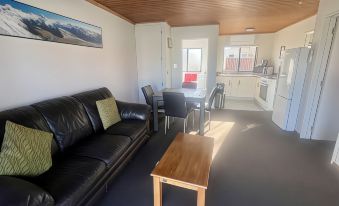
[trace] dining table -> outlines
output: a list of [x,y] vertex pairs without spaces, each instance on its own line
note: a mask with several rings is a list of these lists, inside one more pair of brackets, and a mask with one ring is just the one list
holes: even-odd
[[204,135],[205,115],[205,108],[206,94],[206,90],[202,89],[197,89],[177,88],[166,88],[161,90],[154,93],[153,96],[153,129],[156,133],[157,132],[159,128],[158,113],[158,103],[159,101],[163,101],[163,92],[170,92],[183,93],[185,97],[186,102],[200,103],[199,128],[199,133],[200,135]]

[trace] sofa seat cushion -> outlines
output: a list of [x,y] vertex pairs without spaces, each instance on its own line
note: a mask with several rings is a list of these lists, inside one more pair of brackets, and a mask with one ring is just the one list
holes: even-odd
[[82,156],[96,159],[105,162],[106,166],[110,166],[116,162],[127,149],[131,142],[130,138],[126,136],[115,135],[103,134],[99,134],[91,137],[70,149],[70,153],[74,155]]
[[98,179],[103,175],[106,169],[105,164],[101,161],[95,159],[77,156],[68,156],[54,161],[51,169],[42,175],[31,180],[33,182],[51,194],[55,201],[56,205],[76,205],[96,183]]
[[142,136],[147,132],[147,125],[146,121],[136,120],[123,120],[113,125],[106,130],[107,135],[108,134],[115,135],[121,135],[130,137],[132,141],[133,141]]

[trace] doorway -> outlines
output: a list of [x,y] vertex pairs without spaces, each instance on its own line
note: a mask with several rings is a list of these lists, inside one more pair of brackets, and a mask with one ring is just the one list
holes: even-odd
[[336,19],[336,26],[333,32],[333,37],[331,49],[327,65],[326,72],[318,105],[317,112],[312,133],[312,138],[317,139],[336,140],[339,130],[339,116],[337,110],[339,103],[339,97],[337,94],[337,90],[339,87],[338,79],[339,77],[339,59],[337,58],[339,55],[339,39],[338,22],[339,16]]
[[339,100],[336,90],[339,86],[337,80],[339,76],[339,72],[338,68],[339,64],[338,58],[336,58],[339,54],[339,33],[338,26],[339,11],[332,16],[326,17],[324,20],[321,38],[318,43],[318,53],[320,50],[320,53],[316,55],[313,66],[314,70],[312,76],[309,77],[309,83],[307,105],[306,104],[300,135],[301,138],[309,139],[328,140],[335,140],[338,134],[338,128],[339,117],[336,111]]
[[195,83],[198,89],[206,89],[207,81],[207,75],[208,67],[207,69],[208,61],[208,39],[192,39],[188,40],[182,40],[182,83],[186,82],[189,83]]

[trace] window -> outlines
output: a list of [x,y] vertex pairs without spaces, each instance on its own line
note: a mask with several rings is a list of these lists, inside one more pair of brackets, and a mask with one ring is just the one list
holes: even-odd
[[196,49],[196,48],[187,48],[183,49],[183,72],[199,72],[201,71],[202,63],[202,49],[200,48]]
[[224,65],[223,72],[252,72],[256,59],[257,51],[257,47],[255,46],[244,46],[240,47],[225,47],[224,50]]

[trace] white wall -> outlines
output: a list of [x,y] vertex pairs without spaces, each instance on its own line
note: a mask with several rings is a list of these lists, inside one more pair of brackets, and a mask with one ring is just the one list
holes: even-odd
[[[216,83],[216,78],[217,56],[217,46],[219,29],[219,25],[209,25],[205,26],[201,26],[181,27],[172,27],[173,49],[172,47],[172,86],[180,89],[182,82],[182,40],[197,39],[201,39],[205,38],[208,39],[208,62],[207,85],[207,90],[210,91]],[[174,64],[176,64],[177,68],[173,67]]]
[[[339,121],[338,104],[334,104],[338,101],[338,91],[339,65],[338,61],[334,62],[330,68],[329,66],[322,93],[325,94],[325,101],[321,95],[319,108],[317,108],[318,101],[312,101],[317,94],[318,88],[320,88],[320,83],[322,79],[322,75],[320,75],[322,70],[320,66],[323,58],[324,50],[326,43],[326,28],[328,28],[327,19],[336,13],[339,14],[339,0],[321,0],[320,3],[317,16],[314,38],[312,47],[314,51],[313,62],[309,71],[308,81],[306,82],[307,94],[307,104],[305,104],[305,116],[304,123],[302,126],[302,133],[309,131],[312,126],[314,127],[313,133],[311,136],[312,139],[329,140],[335,140],[337,136],[333,133],[339,128]],[[318,114],[315,122],[313,125],[313,112]],[[332,54],[329,58],[330,61],[338,57]],[[326,115],[328,111],[332,111],[334,114]],[[329,134],[326,130],[331,131],[332,135]],[[325,122],[330,122],[330,124],[322,124]]]
[[53,12],[101,27],[103,32],[103,49],[83,47],[79,46],[10,37],[0,36],[0,60],[1,64],[0,79],[0,110],[34,103],[38,101],[60,96],[73,94],[77,92],[93,89],[105,86],[109,88],[116,98],[127,101],[137,101],[138,94],[137,87],[136,57],[135,50],[134,25],[127,22],[82,0],[46,0],[42,1],[30,0],[21,1],[23,2]]
[[[250,41],[247,42],[237,43],[237,45],[250,46],[250,45],[257,46],[258,46],[258,49],[257,64],[261,62],[262,59],[266,59],[270,61],[271,63],[272,59],[272,53],[273,49],[274,37],[275,37],[273,33],[269,34],[265,34],[247,35],[246,36],[254,37],[254,41],[250,42]],[[240,36],[240,35],[225,35],[226,36],[219,36],[218,41],[218,55],[217,68],[217,72],[222,72],[224,56],[224,47],[233,45],[235,44],[231,42],[231,38],[236,36]],[[245,35],[241,35],[242,36],[245,36]]]
[[273,50],[273,58],[274,63],[275,71],[278,71],[280,50],[281,46],[286,46],[286,49],[292,48],[303,47],[305,42],[305,38],[306,32],[313,31],[315,27],[316,15],[311,17],[292,25],[285,28],[275,33],[274,45]]

